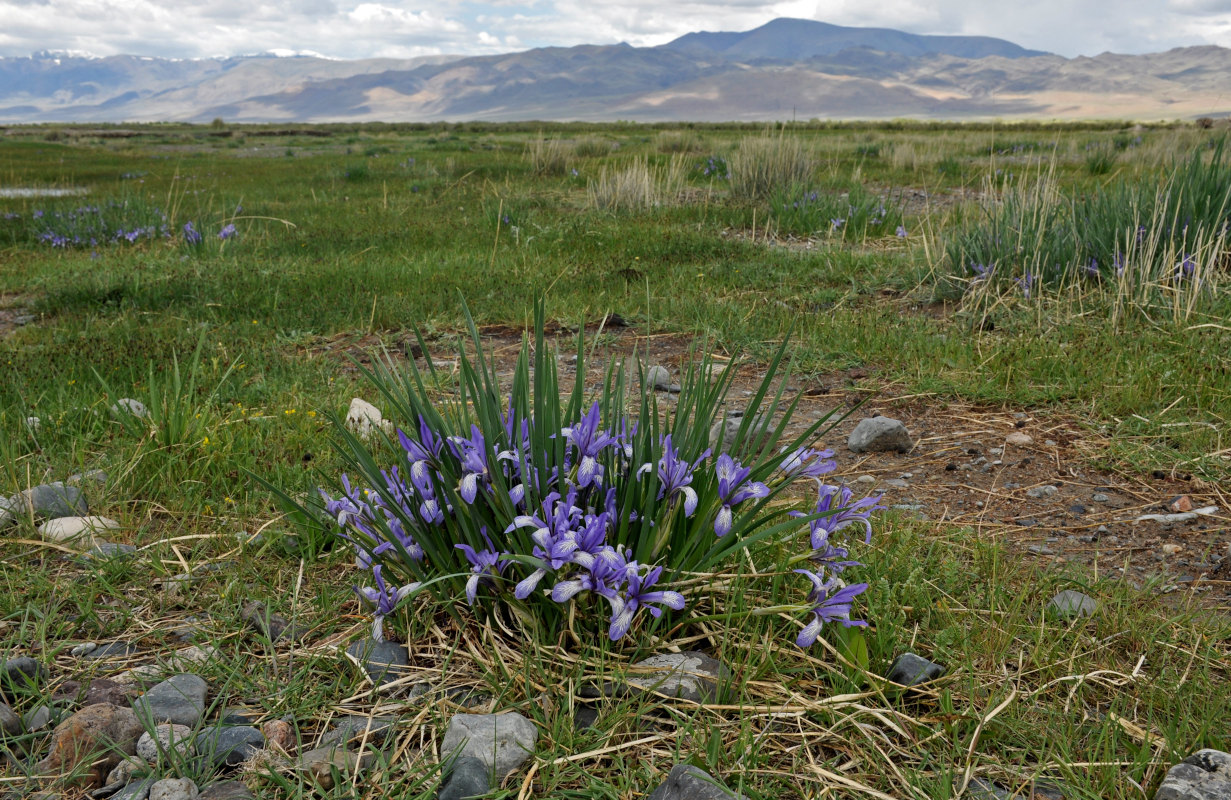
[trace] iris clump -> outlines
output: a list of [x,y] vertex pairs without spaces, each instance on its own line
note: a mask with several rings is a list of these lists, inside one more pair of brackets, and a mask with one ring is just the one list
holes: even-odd
[[779,192],[772,198],[771,213],[780,231],[804,236],[822,234],[855,242],[898,234],[899,230],[904,231],[900,203],[892,197],[873,194],[856,183],[844,194],[833,193],[815,190],[809,191],[792,190]]
[[171,238],[172,228],[166,213],[158,207],[148,205],[139,199],[132,198],[54,209],[37,209],[31,214],[27,223],[27,235],[29,239],[57,249],[95,248],[105,245],[124,245]]
[[[853,500],[849,490],[826,485],[820,479],[835,468],[831,452],[809,446],[836,422],[829,414],[787,442],[783,436],[798,399],[786,400],[785,345],[775,355],[728,451],[714,452],[709,433],[729,388],[731,369],[713,383],[704,378],[707,361],[688,374],[678,404],[663,414],[650,392],[628,407],[623,370],[611,366],[596,397],[586,396],[581,336],[578,341],[577,381],[562,394],[554,355],[545,339],[540,305],[534,338],[524,343],[506,396],[471,322],[472,353],[460,352],[457,384],[449,402],[438,404],[431,399],[440,379],[432,364],[402,374],[383,364],[368,372],[399,426],[371,447],[339,425],[340,448],[349,470],[334,491],[320,490],[335,535],[353,548],[358,566],[370,571],[375,587],[355,587],[384,620],[401,599],[427,591],[455,613],[460,600],[474,611],[555,633],[571,618],[615,641],[667,614],[686,611],[689,601],[680,580],[729,567],[746,548],[776,546],[807,534],[807,546],[783,564],[810,558],[812,590],[795,609],[811,617],[797,643],[809,647],[826,620],[851,625],[851,602],[867,584],[846,584],[840,572],[853,566],[845,534],[858,529],[869,542],[876,499]],[[805,512],[774,500],[798,480],[815,482],[818,501]],[[752,419],[777,421],[753,426]]]

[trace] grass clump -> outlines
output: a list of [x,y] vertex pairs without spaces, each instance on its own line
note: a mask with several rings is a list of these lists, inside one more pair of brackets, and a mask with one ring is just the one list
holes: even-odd
[[607,211],[632,211],[649,209],[666,204],[674,200],[683,188],[687,169],[685,160],[677,156],[662,166],[652,166],[647,159],[639,158],[621,168],[603,167],[597,180],[590,180],[587,184],[587,197],[590,207]]
[[779,231],[805,236],[821,234],[853,243],[904,232],[901,206],[894,198],[875,194],[858,184],[852,184],[846,193],[827,192],[822,190],[779,192],[771,199],[771,215]]
[[597,136],[585,136],[580,138],[574,143],[573,151],[576,156],[584,158],[597,158],[609,155],[614,148],[614,144],[611,140]]
[[532,173],[539,176],[563,175],[569,171],[576,147],[559,137],[544,137],[540,136],[529,141],[526,146],[525,156],[530,165]]
[[786,187],[804,186],[811,182],[817,166],[817,162],[809,146],[796,136],[788,136],[784,130],[775,136],[746,137],[740,140],[738,147],[728,160],[731,192],[734,197],[744,200],[758,200],[767,198]]

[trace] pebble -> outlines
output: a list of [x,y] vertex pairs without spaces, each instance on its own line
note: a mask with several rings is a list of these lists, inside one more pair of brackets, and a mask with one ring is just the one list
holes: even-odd
[[1033,438],[1027,434],[1020,432],[1013,432],[1008,435],[1005,440],[1006,444],[1021,447],[1029,446],[1034,442]]
[[0,661],[0,686],[7,690],[11,687],[35,688],[47,678],[48,674],[47,668],[32,657],[22,656]]
[[155,726],[152,734],[148,731],[142,734],[137,743],[137,755],[149,763],[156,763],[160,757],[160,753],[168,753],[173,752],[182,756],[187,756],[193,753],[193,736],[192,729],[187,726],[167,724],[163,723]]
[[197,752],[207,757],[216,767],[233,766],[241,764],[265,745],[265,738],[258,729],[249,726],[210,727],[196,734],[194,742]]
[[944,667],[927,659],[910,652],[906,652],[897,657],[891,666],[886,676],[887,680],[905,686],[915,686],[941,677],[945,671]]
[[69,476],[64,482],[69,486],[82,487],[92,483],[94,489],[104,489],[108,479],[108,475],[105,471],[98,469],[94,469],[81,473],[77,473]]
[[352,398],[345,420],[345,426],[363,441],[369,439],[376,430],[381,430],[387,433],[392,431],[392,426],[390,422],[384,419],[382,413],[375,406],[360,398]]
[[84,496],[79,488],[60,482],[54,482],[33,487],[6,499],[3,504],[14,514],[25,516],[32,516],[36,519],[50,519],[88,515],[88,506]]
[[1059,491],[1056,486],[1049,484],[1045,484],[1027,490],[1027,495],[1032,498],[1041,499],[1049,498],[1057,494]]
[[313,749],[301,754],[297,763],[301,770],[306,770],[321,787],[327,790],[333,787],[335,770],[338,774],[345,776],[363,769],[374,759],[374,753],[359,754],[336,746],[326,746]]
[[130,642],[122,641],[117,641],[95,646],[82,653],[82,657],[91,660],[118,658],[125,658],[139,652],[139,648]]
[[898,420],[887,417],[878,416],[861,420],[848,438],[847,448],[855,453],[889,451],[904,453],[910,450],[914,444],[904,424]]
[[114,415],[126,414],[143,419],[149,419],[150,413],[143,403],[133,398],[120,398],[110,408]]
[[1040,555],[1054,555],[1055,551],[1052,549],[1045,546],[1037,545],[1028,546],[1028,551]]
[[291,752],[296,748],[297,740],[295,728],[285,720],[280,719],[267,721],[261,724],[259,730],[264,737],[267,746],[274,746],[286,752]]
[[157,778],[151,776],[142,778],[123,787],[117,792],[111,796],[111,800],[147,800],[151,787],[157,782]]
[[200,793],[198,788],[192,780],[187,778],[168,778],[156,781],[149,789],[149,800],[193,800],[199,797]]
[[193,577],[190,573],[181,573],[162,580],[163,591],[167,598],[172,599],[178,599],[184,591],[190,587]]
[[733,792],[720,781],[701,769],[692,765],[678,764],[672,768],[665,781],[648,796],[647,800],[746,800],[745,796]]
[[200,721],[205,709],[205,702],[208,689],[206,682],[195,674],[180,674],[171,677],[153,687],[142,696],[133,701],[133,710],[143,719],[149,720],[153,723],[167,722],[193,727]]
[[720,662],[703,653],[691,651],[680,653],[669,653],[652,656],[631,666],[626,681],[630,686],[664,695],[700,703],[718,699],[723,688],[730,680],[730,671]]
[[67,516],[49,520],[40,525],[38,530],[44,540],[62,543],[70,543],[79,540],[91,546],[96,544],[94,534],[106,530],[119,529],[119,523],[114,520],[100,516]]
[[1175,555],[1183,550],[1183,546],[1178,544],[1170,543],[1166,543],[1161,546],[1161,552],[1167,555]]
[[127,755],[115,765],[107,776],[104,787],[96,791],[95,796],[102,796],[105,792],[109,794],[131,782],[133,776],[145,770],[148,766],[146,762],[137,755]]
[[474,757],[459,757],[454,760],[448,776],[442,785],[437,796],[437,800],[458,800],[487,794],[491,788],[491,772],[483,761]]
[[393,682],[404,676],[409,664],[408,650],[404,645],[386,640],[377,640],[366,638],[352,643],[345,652],[358,662],[376,686],[380,687]]
[[114,543],[103,540],[95,539],[94,545],[85,555],[85,559],[107,559],[122,558],[134,554],[137,549],[135,546],[121,543]]
[[1110,497],[1104,493],[1095,493],[1091,498],[1093,502],[1102,503],[1106,503],[1110,501]]
[[41,731],[51,723],[52,717],[52,709],[48,706],[44,704],[40,704],[29,711],[22,718],[22,723],[25,730],[28,733]]
[[870,484],[874,484],[878,481],[874,476],[866,474],[865,475],[861,475],[855,479],[855,483]]
[[501,779],[519,766],[532,754],[538,735],[538,730],[530,720],[515,711],[492,715],[457,714],[450,721],[440,745],[440,754],[443,760],[457,753],[458,757],[471,757],[481,760],[494,774],[497,779]]
[[648,389],[669,390],[671,383],[671,377],[668,369],[659,365],[651,365],[646,369],[645,378],[645,385]]
[[4,703],[0,703],[0,732],[5,736],[16,736],[21,734],[23,730],[23,719],[10,707]]
[[1057,441],[1050,439],[1045,439],[1044,445],[1050,447],[1054,447],[1058,446]]
[[1064,618],[1076,618],[1092,616],[1097,610],[1097,601],[1081,592],[1073,590],[1065,590],[1060,592],[1051,599],[1047,606],[1048,610]]
[[885,485],[897,488],[909,488],[909,484],[907,481],[900,479],[889,479],[885,481]]
[[254,800],[254,796],[244,783],[237,781],[222,781],[210,784],[199,795],[198,800]]
[[1203,749],[1189,756],[1169,770],[1154,796],[1155,800],[1231,800],[1231,754],[1213,749]]
[[389,717],[370,717],[357,715],[339,718],[335,727],[325,734],[320,741],[320,746],[333,745],[345,746],[352,741],[366,739],[366,741],[377,746],[382,745],[394,731],[395,718]]
[[[56,726],[51,738],[51,745],[47,757],[34,765],[34,772],[44,775],[79,772],[78,782],[98,786],[102,785],[105,777],[120,760],[120,752],[134,752],[137,741],[145,729],[132,709],[101,703],[84,707]],[[78,766],[91,766],[88,772],[80,772]],[[99,752],[107,755],[98,757]]]

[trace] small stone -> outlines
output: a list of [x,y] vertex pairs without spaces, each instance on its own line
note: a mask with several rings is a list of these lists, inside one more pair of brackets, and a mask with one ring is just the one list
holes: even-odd
[[267,638],[272,642],[277,642],[284,639],[288,641],[297,641],[307,634],[307,629],[299,625],[291,623],[280,615],[269,611],[265,605],[258,601],[251,601],[242,608],[241,616],[249,625]]
[[1074,514],[1083,515],[1088,512],[1086,507],[1080,504],[1075,504],[1068,507],[1068,511]]
[[13,513],[25,517],[32,517],[36,519],[52,519],[88,515],[88,506],[84,496],[79,488],[66,485],[60,481],[33,487],[9,498],[6,503]]
[[223,781],[211,784],[201,791],[198,800],[254,800],[254,796],[244,783],[237,781]]
[[1032,498],[1039,499],[1044,499],[1049,498],[1057,494],[1059,490],[1056,486],[1049,484],[1045,484],[1027,490],[1027,495]]
[[133,710],[144,720],[148,720],[153,724],[167,722],[193,727],[199,722],[204,712],[208,686],[202,678],[193,674],[180,674],[171,677],[153,687],[142,696],[133,701]]
[[76,645],[70,649],[70,655],[74,657],[82,657],[88,655],[98,648],[98,644],[94,642],[86,642]]
[[1153,800],[1231,800],[1231,754],[1213,749],[1203,749],[1189,756],[1168,771],[1155,795]]
[[130,398],[120,398],[110,408],[113,414],[119,415],[130,415],[142,419],[147,419],[151,416],[148,410],[140,401]]
[[116,659],[125,658],[139,652],[139,648],[134,644],[123,641],[115,641],[96,646],[82,655],[86,660]]
[[337,746],[326,746],[313,749],[301,754],[297,762],[300,769],[306,770],[321,787],[327,790],[334,786],[334,771],[345,777],[367,767],[375,756],[371,753],[359,754]]
[[366,638],[352,643],[346,650],[347,654],[358,661],[374,684],[379,687],[393,682],[404,676],[409,664],[408,652],[404,645],[386,640],[377,640]]
[[29,733],[41,731],[51,723],[52,711],[50,707],[44,704],[40,704],[26,713],[22,718],[22,723],[26,732]]
[[945,668],[911,652],[907,652],[900,655],[892,664],[886,677],[891,682],[909,687],[919,685],[939,678],[945,673]]
[[1027,434],[1018,431],[1009,434],[1005,439],[1006,444],[1021,447],[1029,446],[1034,442],[1033,438]]
[[131,782],[133,777],[148,767],[146,761],[138,756],[129,755],[119,761],[107,776],[104,789],[110,787],[114,791]]
[[0,732],[5,736],[15,736],[20,735],[23,731],[23,719],[6,704],[0,702]]
[[1181,495],[1171,500],[1168,504],[1168,509],[1174,512],[1189,512],[1193,510],[1193,506],[1190,498],[1186,495]]
[[483,761],[474,757],[458,757],[453,763],[447,778],[440,788],[436,800],[462,800],[466,798],[480,796],[488,793],[492,787],[490,782],[491,772]]
[[1040,555],[1054,555],[1055,551],[1048,547],[1040,545],[1032,545],[1027,547],[1027,550],[1032,553]]
[[352,742],[366,739],[368,743],[378,746],[382,745],[394,731],[395,718],[389,717],[369,717],[356,715],[338,718],[336,726],[321,737],[320,746],[339,745],[344,746]]
[[95,787],[102,785],[105,777],[124,755],[135,755],[136,742],[144,731],[140,721],[131,709],[100,703],[83,708],[55,727],[48,756],[34,766],[36,772],[43,775],[75,772],[80,765],[91,765],[90,771],[81,777],[80,781]]
[[1054,447],[1058,446],[1057,441],[1050,439],[1045,439],[1044,445],[1050,447]]
[[578,705],[574,712],[573,723],[574,731],[580,731],[590,728],[595,728],[599,715],[597,710],[588,706]]
[[885,481],[885,485],[897,488],[909,488],[909,484],[906,480],[898,479],[889,479]]
[[473,757],[481,760],[500,780],[514,770],[528,758],[533,751],[538,735],[537,727],[528,719],[515,711],[492,715],[458,714],[451,719],[440,746],[441,758],[449,758],[455,753],[460,757]]
[[673,767],[665,781],[650,794],[647,800],[747,800],[744,796],[731,791],[722,782],[695,766],[680,764]]
[[352,398],[345,420],[346,427],[362,440],[368,440],[376,430],[391,431],[392,427],[388,421],[384,420],[381,412],[375,406],[360,398]]
[[190,573],[181,573],[162,580],[163,591],[167,598],[172,599],[177,599],[190,587],[193,577]]
[[66,485],[82,488],[92,488],[100,490],[105,488],[108,478],[106,471],[95,469],[71,475],[64,481]]
[[631,666],[625,682],[640,689],[700,703],[718,699],[723,687],[730,681],[730,673],[725,665],[703,653],[691,651],[680,653],[670,653],[652,656]]
[[895,419],[884,417],[875,417],[862,419],[848,438],[847,448],[857,453],[880,451],[893,451],[904,453],[910,450],[914,444],[904,424]]
[[296,748],[297,740],[295,729],[290,723],[283,720],[270,720],[261,724],[259,729],[266,742],[266,746],[274,746],[286,752],[291,752]]
[[155,777],[149,776],[127,784],[112,796],[110,800],[147,800],[151,788],[157,781]]
[[1047,609],[1052,612],[1064,618],[1076,618],[1092,616],[1097,609],[1097,601],[1083,593],[1073,590],[1063,590],[1049,601]]
[[1161,551],[1167,555],[1175,555],[1183,550],[1183,545],[1172,543],[1167,543],[1160,546]]
[[265,745],[265,738],[258,729],[248,726],[235,726],[231,727],[208,728],[198,733],[195,739],[195,746],[198,753],[208,758],[217,767],[240,765]]
[[878,481],[874,476],[865,474],[866,475],[861,475],[855,479],[855,483],[868,484],[874,484]]
[[129,708],[131,701],[138,691],[134,687],[122,685],[109,679],[103,678],[94,678],[86,686],[84,692],[84,699],[80,697],[82,693],[81,684],[71,681],[60,684],[54,698],[71,697],[75,699],[81,699],[83,705],[93,705],[99,703],[108,703]]
[[7,693],[16,688],[35,689],[49,676],[47,668],[30,656],[22,656],[0,661],[0,687]]
[[158,761],[162,753],[174,753],[184,756],[191,755],[193,751],[193,736],[192,729],[183,725],[160,724],[155,726],[153,733],[148,731],[142,734],[137,743],[137,755],[148,763],[154,763]]
[[154,782],[149,791],[149,800],[193,800],[198,797],[200,793],[197,786],[191,779],[185,778],[172,779],[168,778]]
[[670,373],[665,367],[658,365],[651,365],[646,369],[645,378],[645,386],[651,390],[661,390],[665,391],[669,389],[671,385],[671,380]]
[[973,800],[1014,800],[1015,795],[988,780],[976,777],[971,780],[967,788],[966,796]]
[[85,555],[89,558],[104,560],[126,557],[135,553],[137,549],[135,546],[121,543],[114,543],[103,540],[96,539],[94,545]]
[[1105,503],[1109,502],[1110,498],[1107,494],[1103,493],[1095,493],[1091,498],[1093,502],[1101,503]]

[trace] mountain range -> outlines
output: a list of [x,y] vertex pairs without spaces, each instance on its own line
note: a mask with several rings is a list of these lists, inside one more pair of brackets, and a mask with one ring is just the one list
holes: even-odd
[[809,20],[777,19],[748,32],[693,32],[661,46],[639,48],[624,44],[542,48],[493,56],[435,56],[412,59],[333,60],[314,56],[254,56],[193,60],[44,53],[22,58],[0,58],[0,123],[164,121],[295,122],[481,120],[691,120],[872,119],[1085,118],[1164,119],[1231,116],[1231,50],[1212,46],[1181,48],[1154,54],[1065,58],[989,37],[917,35],[889,29],[843,27]]

